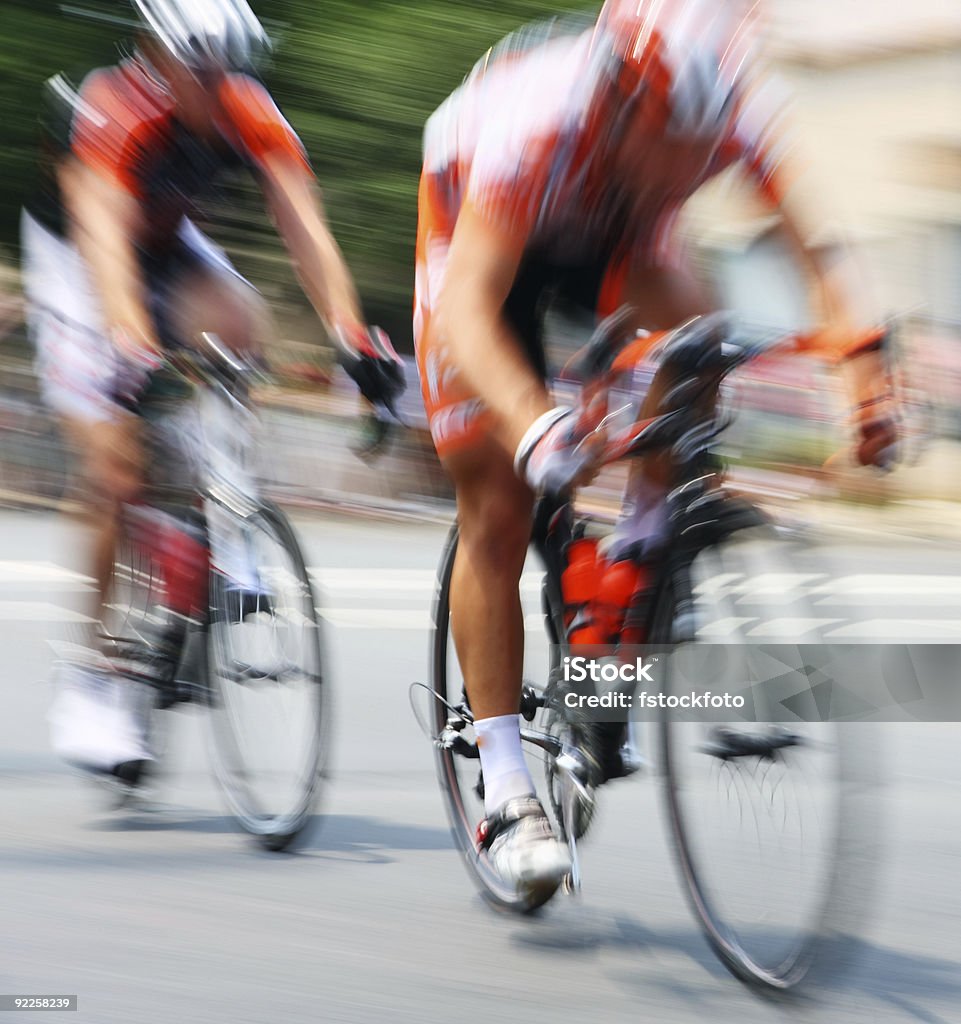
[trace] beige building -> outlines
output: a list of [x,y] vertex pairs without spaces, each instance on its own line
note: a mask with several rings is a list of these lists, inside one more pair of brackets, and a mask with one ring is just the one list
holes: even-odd
[[[957,331],[961,324],[961,81],[961,5],[954,0],[915,0],[911,4],[881,0],[769,0],[768,36],[772,65],[789,88],[801,152],[811,169],[804,187],[831,203],[829,217],[859,243],[870,275],[878,314],[904,314]],[[727,301],[751,318],[789,327],[805,309],[803,291],[785,260],[778,236],[764,233],[769,224],[728,179],[706,191],[691,208],[694,236],[701,238]]]

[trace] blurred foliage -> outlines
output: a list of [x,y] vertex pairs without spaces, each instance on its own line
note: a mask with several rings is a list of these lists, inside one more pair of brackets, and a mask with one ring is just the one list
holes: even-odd
[[[423,122],[489,46],[523,22],[586,6],[584,2],[518,0],[253,0],[253,5],[277,43],[262,76],[307,147],[322,187],[329,219],[356,278],[370,319],[382,322],[403,347],[409,347],[417,184]],[[78,80],[89,68],[116,60],[118,42],[130,39],[130,9],[125,0],[0,0],[0,117],[4,144],[0,154],[0,246],[16,248],[18,210],[34,179],[41,84],[59,70]],[[221,238],[234,253],[239,265],[279,305],[304,302],[293,287],[280,246],[269,231],[249,186],[235,189],[221,210]]]

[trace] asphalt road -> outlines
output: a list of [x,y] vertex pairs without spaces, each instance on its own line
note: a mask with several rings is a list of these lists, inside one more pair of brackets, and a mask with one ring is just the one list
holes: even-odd
[[[309,560],[322,584],[337,699],[333,767],[319,826],[302,852],[268,856],[235,832],[208,776],[200,715],[178,712],[155,814],[109,813],[99,792],[59,763],[48,749],[45,718],[52,637],[68,636],[81,611],[86,583],[76,572],[80,534],[51,515],[10,513],[0,516],[0,869],[0,993],[77,993],[81,1019],[99,1024],[170,1022],[445,1022],[469,1019],[592,1022],[780,1022],[956,1024],[961,1018],[961,725],[874,725],[885,768],[884,859],[854,966],[827,986],[788,1003],[762,999],[732,979],[714,960],[688,913],[673,871],[655,779],[633,780],[610,787],[584,858],[585,886],[580,899],[561,898],[534,920],[495,915],[474,895],[450,841],[433,775],[431,752],[408,707],[408,683],[425,677],[431,580],[444,529],[324,517],[297,521]],[[961,551],[851,534],[818,551],[826,572],[846,579],[825,616],[845,627],[854,606],[849,594],[869,594],[870,609],[857,608],[867,635],[957,637],[961,620]]]

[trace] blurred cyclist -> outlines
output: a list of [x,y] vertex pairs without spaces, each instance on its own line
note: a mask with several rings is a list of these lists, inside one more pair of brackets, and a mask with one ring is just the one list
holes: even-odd
[[[752,53],[751,11],[738,0],[607,0],[593,25],[519,32],[487,56],[427,123],[419,205],[415,322],[419,368],[434,442],[456,489],[460,536],[451,589],[452,628],[473,714],[483,774],[487,817],[477,832],[494,868],[535,903],[549,898],[571,866],[565,845],[557,840],[538,800],[521,749],[518,715],[524,632],[517,584],[527,553],[533,497],[540,490],[559,491],[590,478],[595,468],[575,446],[569,409],[551,407],[541,335],[545,305],[554,296],[603,316],[626,302],[637,312],[633,327],[664,331],[712,306],[698,289],[676,238],[675,223],[687,199],[707,180],[739,163],[765,201],[778,207],[800,262],[817,284],[825,339],[851,355],[853,394],[862,418],[862,460],[876,460],[895,441],[875,332],[868,329],[840,247],[823,245],[822,225],[801,201],[781,126],[780,107],[758,77]],[[638,468],[646,476],[648,504],[623,510],[614,541],[654,549],[662,523],[664,484],[656,462]],[[605,730],[609,746],[601,772],[607,779],[628,773],[617,730]]]
[[[390,402],[403,387],[399,361],[384,334],[367,329],[349,272],[326,223],[315,181],[302,145],[262,85],[247,73],[269,40],[245,0],[132,0],[142,28],[135,51],[115,66],[90,72],[77,93],[59,76],[50,83],[60,119],[50,134],[49,186],[23,215],[24,272],[43,392],[74,443],[95,504],[95,575],[102,600],[112,567],[116,518],[121,503],[137,497],[144,469],[135,403],[167,345],[188,344],[202,331],[216,333],[232,350],[249,352],[256,344],[262,304],[254,290],[192,222],[199,201],[212,197],[222,171],[246,167],[260,185],[267,208],[292,257],[306,295],[337,344],[342,362],[370,402]],[[81,707],[60,737],[62,753],[104,770],[150,755],[133,729],[115,728],[113,739],[89,740],[98,723],[85,721]],[[105,682],[87,670],[92,687]]]

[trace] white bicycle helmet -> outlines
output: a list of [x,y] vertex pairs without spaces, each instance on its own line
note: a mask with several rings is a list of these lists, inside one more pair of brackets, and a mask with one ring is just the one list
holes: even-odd
[[214,68],[224,70],[242,70],[270,45],[268,36],[245,0],[130,0],[147,30],[171,56],[191,68]]
[[598,18],[595,43],[611,62],[622,99],[629,102],[645,92],[655,94],[663,110],[664,128],[669,134],[693,138],[713,138],[723,131],[731,113],[737,89],[749,68],[753,40],[751,7],[742,0],[606,0]]

